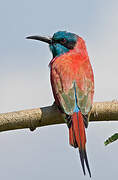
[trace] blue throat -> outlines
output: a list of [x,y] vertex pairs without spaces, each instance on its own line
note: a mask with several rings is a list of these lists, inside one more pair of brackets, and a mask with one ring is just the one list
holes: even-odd
[[[51,51],[53,55],[53,58],[57,56],[59,56],[63,54],[68,52],[69,51],[71,50],[69,49],[73,49],[77,41],[77,35],[76,35],[73,33],[68,32],[64,31],[59,31],[55,33],[54,34],[52,38],[52,44],[49,45]],[[63,41],[64,39],[65,41],[65,42]]]
[[53,55],[53,59],[55,57],[57,57],[69,51],[69,49],[58,43],[57,44],[53,44],[49,45],[51,51]]

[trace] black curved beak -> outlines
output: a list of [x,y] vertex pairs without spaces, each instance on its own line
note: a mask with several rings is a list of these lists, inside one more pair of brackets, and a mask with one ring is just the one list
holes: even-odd
[[47,43],[50,44],[52,43],[52,38],[39,36],[30,36],[26,37],[26,39],[30,39],[42,41]]

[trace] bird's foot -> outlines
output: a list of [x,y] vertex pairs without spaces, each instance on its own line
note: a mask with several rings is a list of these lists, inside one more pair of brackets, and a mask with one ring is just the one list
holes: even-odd
[[29,128],[31,132],[32,131],[33,131],[37,128],[35,127],[31,127]]
[[70,115],[66,115],[65,119],[67,124],[68,128],[70,128],[72,123],[72,120]]
[[34,131],[36,129],[36,125],[35,127],[33,123],[31,119],[30,124],[30,128],[29,126],[30,131]]

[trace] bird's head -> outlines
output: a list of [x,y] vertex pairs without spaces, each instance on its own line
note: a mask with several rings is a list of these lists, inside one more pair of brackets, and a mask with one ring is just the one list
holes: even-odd
[[38,40],[48,43],[51,51],[53,55],[53,57],[59,56],[73,49],[74,49],[75,46],[77,42],[78,38],[78,36],[76,34],[64,31],[59,31],[55,33],[54,34],[52,37],[53,38],[38,36],[31,36],[27,37],[27,39],[31,39]]

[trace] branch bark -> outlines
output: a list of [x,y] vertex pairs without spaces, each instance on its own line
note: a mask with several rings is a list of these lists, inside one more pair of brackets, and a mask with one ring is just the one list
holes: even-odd
[[[54,105],[46,107],[26,110],[18,111],[13,112],[5,113],[0,114],[0,132],[5,131],[19,129],[29,128],[32,130],[33,130],[38,127],[50,125],[65,123],[64,120],[64,115],[61,114],[55,105]],[[98,122],[103,121],[114,121],[118,120],[118,101],[114,101],[110,102],[95,102],[93,105],[93,106],[90,117],[90,121],[94,121]]]

